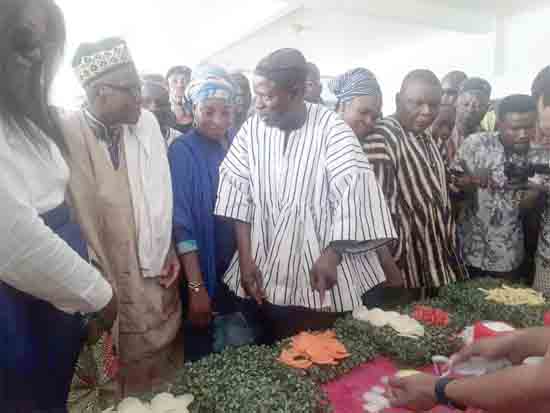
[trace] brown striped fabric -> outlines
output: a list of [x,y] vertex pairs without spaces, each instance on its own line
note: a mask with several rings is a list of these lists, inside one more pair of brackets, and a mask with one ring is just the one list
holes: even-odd
[[389,204],[395,226],[399,235],[399,242],[394,251],[394,256],[403,274],[406,286],[410,288],[423,287],[437,287],[448,284],[466,276],[462,261],[457,254],[455,224],[452,214],[446,179],[445,165],[437,146],[429,134],[425,133],[415,136],[411,133],[406,133],[397,120],[393,117],[389,117],[379,122],[373,134],[362,140],[362,146],[367,155]]

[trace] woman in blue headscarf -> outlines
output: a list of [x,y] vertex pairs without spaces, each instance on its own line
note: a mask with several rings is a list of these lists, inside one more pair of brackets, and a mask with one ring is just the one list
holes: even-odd
[[342,118],[353,130],[359,139],[364,138],[372,132],[377,120],[381,117],[382,101],[382,93],[380,87],[374,74],[368,70],[363,68],[356,68],[341,75],[332,80],[329,84],[329,88],[336,97],[338,101],[336,111],[341,114]]
[[[329,88],[338,100],[336,110],[361,141],[372,133],[382,113],[382,92],[374,73],[364,68],[356,68],[337,77],[329,83]],[[383,247],[377,250],[377,254],[386,277],[386,282],[368,291],[363,298],[366,305],[370,307],[379,307],[390,306],[395,303],[395,296],[399,296],[403,282],[401,273],[389,251],[388,247]]]
[[[220,67],[207,65],[196,68],[186,91],[186,100],[192,104],[194,119],[194,128],[170,147],[168,155],[172,174],[174,201],[174,235],[178,253],[181,259],[187,281],[182,296],[187,305],[187,320],[185,324],[185,351],[187,360],[196,360],[229,344],[223,337],[224,323],[218,322],[227,318],[229,314],[236,314],[238,302],[225,285],[222,278],[236,250],[236,243],[232,224],[214,215],[219,176],[218,169],[230,145],[229,132],[232,125],[236,88],[228,74]],[[245,344],[251,341],[249,336],[241,334],[237,340],[233,340],[230,345]],[[242,324],[246,325],[245,319],[241,318]]]

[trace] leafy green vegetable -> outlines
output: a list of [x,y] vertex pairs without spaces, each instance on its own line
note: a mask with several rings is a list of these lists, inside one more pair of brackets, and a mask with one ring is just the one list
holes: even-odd
[[[186,365],[179,373],[172,390],[177,395],[190,393],[196,396],[190,410],[195,413],[326,413],[332,411],[327,399],[319,384],[340,378],[354,368],[373,359],[379,355],[388,357],[400,364],[403,368],[430,365],[432,355],[449,355],[458,350],[461,344],[456,335],[466,326],[480,320],[498,320],[507,322],[519,328],[542,325],[545,311],[550,310],[550,305],[538,306],[508,306],[487,301],[483,292],[479,288],[489,289],[499,287],[504,283],[500,280],[484,279],[444,287],[437,298],[419,303],[448,311],[450,315],[450,324],[444,328],[425,325],[426,335],[418,339],[401,337],[390,327],[376,328],[367,323],[355,320],[350,317],[338,321],[334,328],[338,338],[352,355],[337,366],[312,367],[306,371],[296,371],[276,361],[287,341],[272,347],[253,346],[230,350],[220,354],[215,354],[196,363]],[[412,314],[415,304],[399,308],[400,313]]]
[[225,413],[229,412],[242,413],[256,412],[261,413],[323,413],[332,411],[323,391],[313,380],[283,366],[276,360],[279,354],[280,347],[249,346],[213,355],[196,363],[186,365],[179,373],[172,390],[176,395],[190,393],[196,397],[189,411],[199,413]]

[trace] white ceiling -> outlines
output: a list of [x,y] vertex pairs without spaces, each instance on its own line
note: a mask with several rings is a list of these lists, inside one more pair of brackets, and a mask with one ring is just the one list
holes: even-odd
[[538,6],[548,5],[548,0],[526,0],[522,1],[514,0],[486,0],[482,1],[478,0],[427,0],[425,1],[440,4],[444,4],[450,7],[467,9],[475,11],[480,9],[488,12],[508,14],[517,14],[515,13],[526,11],[534,7],[540,7]]
[[419,0],[286,0],[290,5],[299,6],[309,9],[327,12],[337,11],[353,13],[356,17],[365,16],[387,18],[397,22],[420,24],[442,29],[466,33],[486,33],[494,30],[496,18],[525,12],[548,4],[548,0]]
[[[57,0],[67,18],[69,37],[67,59],[57,83],[56,93],[62,101],[70,100],[80,90],[68,63],[76,45],[81,42],[114,35],[124,36],[129,42],[141,72],[164,72],[170,65],[183,63],[192,66],[206,59],[238,69],[249,70],[269,51],[282,47],[297,47],[304,51],[310,59],[319,62],[326,74],[333,75],[351,67],[363,65],[377,71],[391,90],[408,68],[420,62],[434,69],[437,73],[446,71],[451,64],[466,65],[469,71],[479,75],[487,75],[496,70],[493,61],[504,61],[503,66],[532,71],[531,65],[547,64],[545,53],[541,52],[540,44],[547,44],[550,38],[549,14],[540,13],[538,7],[550,5],[550,0],[231,0],[184,0],[156,0],[152,2],[129,0],[96,0],[89,2],[70,0]],[[518,30],[496,37],[498,17],[533,11],[540,19],[533,24],[520,22]],[[521,45],[515,48],[502,47],[498,50],[511,50],[508,54],[495,59],[495,37],[507,44],[513,41]],[[516,31],[525,32],[520,43]],[[522,51],[524,58],[516,58]]]
[[460,9],[475,12],[483,11],[484,12],[494,13],[513,14],[530,8],[548,4],[548,0],[525,0],[521,1],[515,0],[414,0],[388,0],[384,1],[370,0],[287,0],[288,3],[298,3],[310,8],[335,9],[339,9],[352,7],[355,10],[365,9],[366,10],[379,8],[381,6],[392,9],[397,13],[404,13],[417,6],[423,4],[433,7],[448,7],[452,9]]
[[493,83],[496,96],[528,91],[534,75],[550,61],[540,47],[550,41],[550,0],[286,0],[287,8],[277,17],[264,22],[239,39],[230,39],[226,46],[206,59],[230,67],[250,71],[267,52],[283,47],[294,47],[302,50],[308,59],[317,63],[325,76],[332,76],[354,67],[367,67],[376,73],[384,89],[386,109],[390,104],[406,71],[420,67],[429,68],[441,76],[451,70],[462,69],[471,75],[485,77]]

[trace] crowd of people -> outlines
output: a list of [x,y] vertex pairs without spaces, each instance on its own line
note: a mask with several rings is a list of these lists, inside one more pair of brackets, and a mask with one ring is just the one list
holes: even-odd
[[[162,389],[185,360],[194,361],[233,346],[273,343],[302,331],[326,329],[358,306],[389,307],[432,296],[444,285],[484,276],[531,283],[538,290],[550,296],[550,206],[546,196],[550,179],[550,67],[543,69],[533,82],[532,95],[514,94],[492,102],[490,82],[455,70],[439,80],[431,70],[417,69],[406,75],[395,99],[396,113],[382,117],[383,97],[375,73],[359,67],[335,77],[328,86],[337,99],[336,108],[327,108],[322,99],[321,71],[297,49],[280,49],[268,54],[255,67],[252,88],[247,76],[211,64],[195,67],[175,66],[166,74],[140,74],[125,40],[113,37],[79,45],[71,64],[85,92],[85,104],[75,112],[50,106],[48,94],[66,38],[63,14],[52,0],[5,0],[0,3],[0,52],[2,56],[0,84],[0,204],[2,209],[0,259],[0,410],[12,413],[65,412],[76,365],[83,346],[108,338],[119,367],[112,376],[118,398]],[[548,403],[548,362],[477,379],[451,381],[423,375],[391,381],[393,403],[423,410],[439,402],[496,409]],[[465,349],[456,359],[480,355],[495,357],[505,355],[518,364],[526,355],[544,355],[550,342],[547,329],[522,331],[502,339],[485,341]]]

